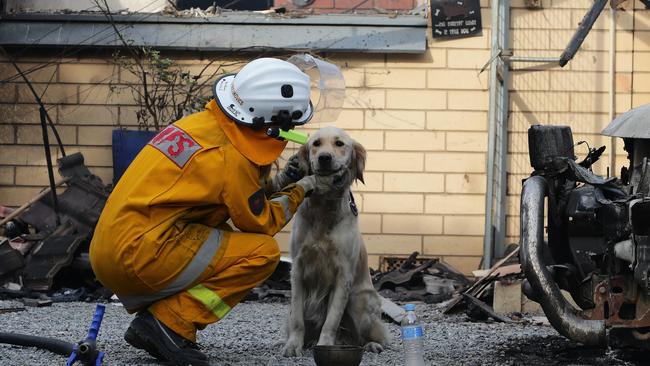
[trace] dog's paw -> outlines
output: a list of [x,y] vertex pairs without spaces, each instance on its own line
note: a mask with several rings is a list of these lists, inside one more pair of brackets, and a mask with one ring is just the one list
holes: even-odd
[[322,346],[330,346],[335,344],[335,337],[331,336],[326,336],[328,335],[321,334],[321,335],[317,344],[317,345]]
[[298,340],[288,340],[284,347],[282,352],[285,358],[286,357],[301,357],[303,354],[303,343]]
[[365,351],[370,352],[376,353],[380,353],[384,350],[383,346],[378,343],[374,342],[368,342],[364,347]]

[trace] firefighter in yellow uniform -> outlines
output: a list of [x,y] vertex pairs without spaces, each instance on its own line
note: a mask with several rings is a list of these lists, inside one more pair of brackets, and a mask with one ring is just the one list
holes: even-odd
[[[215,84],[215,99],[208,103],[205,110],[182,119],[164,129],[139,153],[120,180],[108,200],[96,228],[90,249],[91,264],[98,279],[116,293],[129,313],[138,313],[125,334],[126,341],[158,358],[180,365],[208,365],[207,356],[196,347],[196,331],[223,318],[252,288],[270,276],[279,261],[280,253],[273,236],[285,226],[309,191],[331,189],[341,177],[302,177],[297,166],[290,164],[263,187],[268,166],[279,157],[287,142],[267,137],[265,127],[282,123],[305,124],[314,113],[309,97],[310,78],[293,64],[278,59],[262,58],[248,63],[238,74],[222,76]],[[234,231],[226,222],[229,218],[240,231]],[[270,196],[266,194],[281,187],[285,187]]]

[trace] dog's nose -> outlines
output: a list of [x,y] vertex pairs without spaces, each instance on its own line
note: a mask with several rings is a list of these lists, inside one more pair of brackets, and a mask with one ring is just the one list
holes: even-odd
[[331,163],[332,159],[332,156],[329,154],[322,154],[318,156],[318,160],[320,164],[327,164]]

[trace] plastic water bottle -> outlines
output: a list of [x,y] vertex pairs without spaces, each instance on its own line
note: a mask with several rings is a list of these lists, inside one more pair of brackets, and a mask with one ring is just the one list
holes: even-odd
[[423,329],[415,313],[415,304],[408,304],[404,306],[406,313],[401,322],[402,341],[404,346],[405,358],[405,366],[425,366],[423,355],[423,340],[424,336]]

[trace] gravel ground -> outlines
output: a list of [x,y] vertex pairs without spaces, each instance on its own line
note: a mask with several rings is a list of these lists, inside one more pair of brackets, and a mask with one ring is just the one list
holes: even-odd
[[[561,337],[549,326],[519,323],[514,324],[470,322],[465,315],[444,316],[433,306],[419,305],[416,310],[425,325],[425,358],[430,365],[639,365],[650,359],[650,355],[618,351],[608,351],[582,347]],[[262,365],[269,366],[284,365],[299,366],[314,365],[309,351],[302,358],[285,358],[279,355],[282,345],[281,329],[288,310],[288,303],[241,303],[225,319],[199,333],[199,343],[215,365]],[[84,338],[96,305],[87,303],[58,303],[50,307],[32,308],[19,312],[0,314],[0,330],[47,336],[72,341]],[[116,365],[151,365],[156,364],[154,359],[143,352],[130,347],[122,338],[131,318],[119,304],[108,304],[98,339],[100,347],[107,355],[105,364]],[[0,365],[64,365],[65,358],[41,350],[4,345],[0,345]],[[398,325],[390,324],[390,331],[393,338],[390,348],[378,355],[365,353],[362,365],[394,366],[403,364]]]

